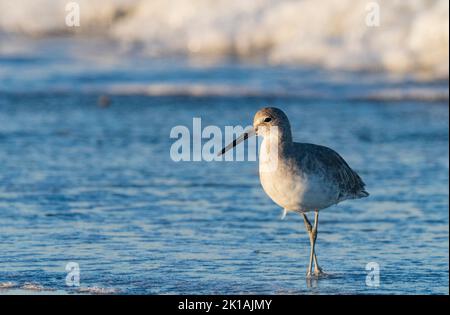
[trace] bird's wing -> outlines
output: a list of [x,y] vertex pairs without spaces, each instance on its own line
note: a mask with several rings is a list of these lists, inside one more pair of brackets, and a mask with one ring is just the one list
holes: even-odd
[[298,145],[301,152],[299,155],[300,163],[305,172],[311,171],[324,177],[336,184],[339,190],[340,196],[348,198],[351,197],[363,197],[368,196],[368,193],[364,190],[365,184],[359,175],[354,171],[350,167],[344,159],[336,152],[328,147],[312,144],[307,144],[303,143]]

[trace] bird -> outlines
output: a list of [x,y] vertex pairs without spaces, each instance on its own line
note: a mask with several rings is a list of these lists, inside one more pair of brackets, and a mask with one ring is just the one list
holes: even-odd
[[[288,117],[282,110],[274,107],[266,107],[261,109],[255,114],[252,127],[248,128],[237,138],[218,152],[219,157],[240,143],[255,135],[263,137],[259,153],[259,176],[262,187],[266,194],[278,205],[283,209],[282,219],[289,212],[299,213],[303,218],[310,242],[310,252],[308,268],[306,274],[307,278],[327,276],[318,263],[315,247],[318,231],[319,211],[346,200],[368,197],[369,193],[365,189],[365,184],[361,178],[336,151],[325,146],[315,144],[294,142]],[[314,210],[314,224],[312,225],[306,214]]]

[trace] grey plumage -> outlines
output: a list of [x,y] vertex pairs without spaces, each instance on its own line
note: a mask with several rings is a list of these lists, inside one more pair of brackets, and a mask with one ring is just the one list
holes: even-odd
[[299,169],[306,173],[312,173],[320,176],[328,183],[336,185],[339,194],[337,202],[338,202],[348,199],[354,199],[366,197],[370,194],[364,190],[365,184],[361,178],[347,163],[338,153],[330,148],[320,145],[305,143],[294,143],[294,149],[295,155],[293,155]]

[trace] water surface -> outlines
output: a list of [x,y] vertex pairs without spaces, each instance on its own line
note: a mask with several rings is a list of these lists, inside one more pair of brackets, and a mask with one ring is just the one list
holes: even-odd
[[[81,270],[81,288],[89,293],[160,294],[228,294],[241,293],[272,294],[448,294],[448,105],[437,102],[390,102],[338,100],[332,101],[290,97],[175,96],[111,95],[111,107],[101,109],[97,104],[99,95],[92,93],[15,93],[0,94],[0,281],[6,288],[1,293],[13,293],[28,285],[30,291],[79,293],[79,289],[67,287],[65,265],[71,261],[78,262]],[[281,211],[264,193],[259,183],[256,162],[173,162],[170,158],[170,129],[176,125],[192,126],[192,117],[202,117],[204,125],[248,125],[257,109],[269,102],[283,109],[290,116],[295,140],[328,145],[337,150],[364,179],[371,196],[365,199],[344,202],[321,212],[317,250],[320,265],[332,276],[310,284],[304,279],[309,253],[309,241],[300,217],[293,213],[280,221]],[[366,286],[366,265],[369,261],[380,264],[381,283],[378,288]]]

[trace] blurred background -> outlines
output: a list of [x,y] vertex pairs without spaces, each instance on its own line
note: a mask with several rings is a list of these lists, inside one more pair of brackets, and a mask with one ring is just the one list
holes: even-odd
[[[259,0],[246,1],[172,0],[167,1],[109,0],[79,0],[80,26],[67,27],[65,18],[73,11],[66,0],[0,1],[0,54],[2,58],[1,91],[23,90],[25,84],[28,91],[105,91],[117,93],[174,94],[272,94],[308,96],[335,95],[328,89],[322,90],[315,84],[307,85],[318,76],[322,81],[345,80],[350,84],[355,82],[353,78],[342,76],[330,78],[317,73],[317,69],[333,71],[355,71],[373,74],[362,80],[377,80],[375,73],[385,73],[378,86],[373,86],[368,82],[358,91],[341,91],[353,97],[400,98],[405,95],[420,98],[449,98],[446,86],[431,86],[422,81],[448,80],[449,64],[449,9],[447,1],[380,1],[326,0],[318,4],[313,1],[281,1]],[[305,73],[299,76],[297,71],[289,78],[290,73],[254,73],[268,68],[283,69],[302,66]],[[379,26],[367,22],[375,11],[379,11]],[[408,81],[421,81],[403,88],[398,81],[403,79]],[[206,67],[209,73],[207,77],[197,74]]]
[[[448,139],[449,1],[413,0],[409,1],[307,0],[215,0],[79,0],[80,27],[66,26],[68,0],[0,0],[0,293],[119,293],[124,294],[201,293],[412,294],[448,294]],[[203,125],[250,125],[255,111],[268,104],[282,108],[290,118],[296,141],[324,144],[338,151],[364,179],[371,197],[341,204],[323,212],[317,248],[322,267],[333,276],[312,285],[303,279],[310,244],[299,216],[291,215],[280,222],[280,211],[260,188],[256,162],[221,163],[191,162],[174,163],[170,158],[170,129],[177,125],[192,126],[192,117],[201,117]],[[72,260],[81,265],[81,287],[67,287],[65,265]],[[365,286],[366,264],[373,261],[380,264],[381,287]],[[379,8],[379,25],[368,24],[367,20]]]

